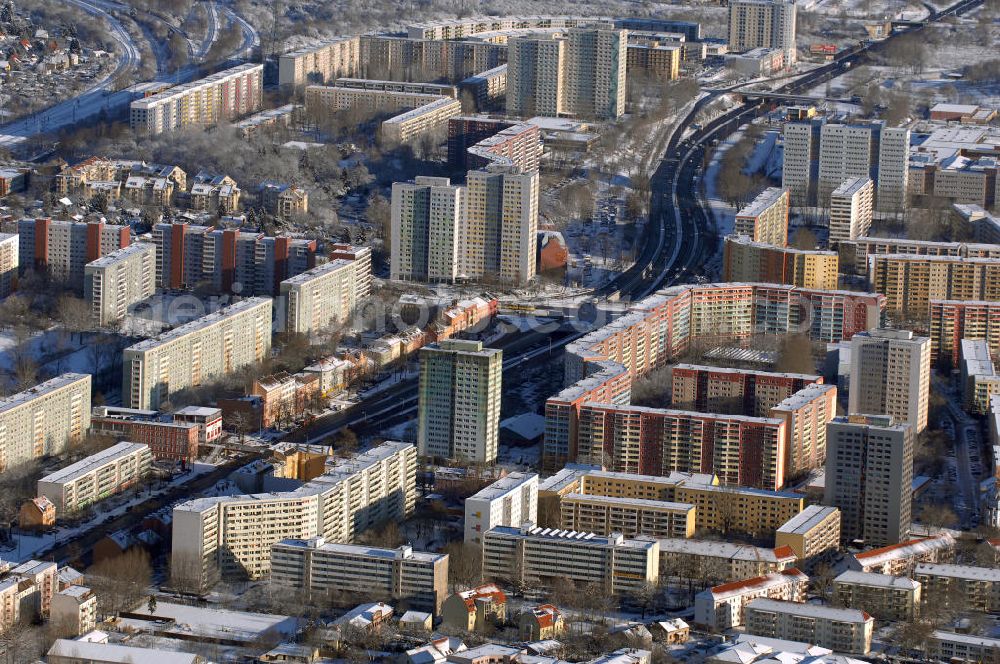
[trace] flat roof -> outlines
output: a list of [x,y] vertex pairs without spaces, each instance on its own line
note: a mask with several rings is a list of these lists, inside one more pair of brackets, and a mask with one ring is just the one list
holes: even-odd
[[117,263],[128,259],[137,254],[151,253],[155,255],[156,248],[154,244],[143,242],[135,242],[124,248],[112,252],[86,264],[86,267],[98,268],[99,267],[108,267]]
[[374,558],[408,560],[424,562],[433,562],[447,557],[447,554],[409,550],[405,553],[401,550],[408,547],[402,547],[393,549],[343,543],[327,542],[320,537],[308,540],[298,539],[284,539],[274,545],[290,548],[310,549],[316,551]]
[[856,609],[832,607],[806,603],[761,598],[757,598],[750,601],[746,606],[746,610],[758,610],[831,620],[841,622],[862,623],[872,620],[871,616],[864,611]]
[[26,390],[0,400],[0,415],[6,412],[52,392],[85,380],[89,383],[91,375],[76,373],[66,373],[38,384]]
[[212,74],[200,79],[172,87],[146,98],[136,100],[132,102],[132,108],[149,108],[174,97],[183,95],[207,85],[209,85],[255,70],[263,71],[263,64],[245,63]]
[[578,493],[570,493],[563,497],[562,501],[574,501],[605,504],[610,505],[625,505],[642,508],[661,509],[682,512],[689,512],[695,509],[694,504],[677,502],[609,496]]
[[622,538],[619,542],[614,534],[603,536],[590,532],[560,529],[556,528],[543,528],[533,525],[529,530],[521,527],[497,526],[487,531],[487,535],[491,534],[526,539],[544,539],[559,540],[568,543],[575,543],[598,547],[623,547],[641,549],[648,549],[656,546],[656,540],[651,538],[635,539]]
[[139,662],[146,664],[196,664],[199,659],[198,655],[114,644],[64,639],[57,639],[46,655],[50,657],[56,656],[68,658],[74,661],[87,661],[124,663]]
[[148,450],[148,446],[144,443],[122,442],[116,444],[46,476],[40,479],[38,483],[66,483],[80,478],[98,469],[114,462],[124,457],[139,453],[143,450]]
[[513,472],[485,487],[475,494],[469,497],[467,500],[493,500],[500,498],[525,485],[533,482],[537,482],[538,477],[537,473]]
[[292,286],[296,286],[305,284],[328,275],[328,274],[349,266],[355,261],[347,259],[334,259],[310,269],[297,275],[284,280],[280,283]]
[[780,200],[786,193],[785,189],[778,187],[770,187],[765,189],[755,197],[755,199],[746,206],[738,211],[736,217],[757,217]]
[[794,561],[796,556],[793,550],[787,546],[778,547],[773,549],[733,543],[707,540],[672,538],[660,538],[660,544],[661,556],[673,553],[699,555],[709,557],[772,563],[783,561]]
[[904,576],[894,576],[883,574],[849,570],[840,574],[834,579],[834,583],[843,583],[855,585],[875,586],[883,588],[895,588],[907,590],[914,590],[920,587],[920,583]]
[[856,177],[844,181],[832,192],[831,196],[852,196],[873,181],[867,177]]
[[793,517],[778,528],[776,532],[782,533],[803,534],[807,533],[819,525],[832,514],[838,511],[838,508],[818,505],[810,505],[797,515]]
[[913,574],[924,574],[935,576],[993,582],[1000,582],[1000,569],[988,568],[974,566],[937,563],[917,563]]
[[156,337],[142,341],[125,350],[138,352],[145,351],[176,340],[194,332],[204,329],[210,326],[244,313],[264,304],[271,306],[271,299],[264,297],[254,297],[245,299],[182,325]]

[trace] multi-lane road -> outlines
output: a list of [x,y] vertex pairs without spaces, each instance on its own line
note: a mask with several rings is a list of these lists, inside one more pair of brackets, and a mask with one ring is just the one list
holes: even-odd
[[[136,96],[134,89],[112,90],[115,78],[137,67],[141,59],[141,52],[138,45],[123,24],[112,12],[129,10],[129,6],[115,0],[66,0],[71,4],[105,22],[111,35],[119,45],[119,61],[115,70],[84,93],[26,117],[0,126],[0,148],[15,148],[35,136],[56,133],[102,113],[112,114],[130,103]],[[169,26],[188,42],[190,54],[199,59],[205,56],[217,36],[221,12],[228,21],[237,25],[243,36],[242,42],[230,56],[235,59],[246,58],[260,42],[257,30],[230,7],[211,0],[205,3],[208,16],[208,29],[206,38],[195,52],[187,35],[174,26]],[[165,83],[176,84],[193,80],[199,75],[200,67],[196,62],[173,71],[160,73],[155,80]]]

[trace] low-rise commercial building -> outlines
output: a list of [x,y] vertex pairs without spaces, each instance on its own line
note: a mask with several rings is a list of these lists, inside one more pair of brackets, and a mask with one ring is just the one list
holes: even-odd
[[152,296],[155,291],[155,278],[156,250],[153,244],[137,242],[84,265],[84,299],[90,305],[92,318],[98,326],[106,326],[124,318],[128,312],[129,306]]
[[839,652],[855,654],[866,654],[870,651],[874,624],[874,619],[864,611],[821,606],[812,604],[765,599],[754,599],[745,608],[747,633],[760,636],[812,643]]
[[890,621],[909,621],[919,614],[921,599],[921,583],[902,576],[893,576],[875,573],[856,572],[848,570],[835,577],[833,584],[833,598],[836,605],[865,610],[881,620]]
[[270,354],[272,330],[272,299],[255,297],[246,299],[178,327],[155,338],[143,341],[124,350],[122,400],[126,407],[144,409],[157,408],[179,390],[200,385],[261,361]]
[[121,442],[38,480],[37,487],[38,494],[46,497],[55,505],[58,515],[70,515],[140,483],[150,471],[153,458],[147,445],[141,443]]
[[840,542],[840,513],[838,508],[815,505],[810,505],[775,531],[775,547],[786,546],[792,548],[801,563],[810,564],[836,551]]
[[737,581],[715,586],[699,593],[695,597],[695,622],[713,630],[723,631],[744,625],[745,606],[753,599],[764,598],[798,602],[805,602],[809,578],[797,569],[791,568],[785,570],[749,579]]
[[562,577],[567,577],[580,586],[592,585],[603,592],[627,594],[637,591],[646,584],[655,583],[659,576],[659,545],[655,539],[625,539],[620,533],[605,537],[588,533],[540,528],[529,522],[519,528],[499,527],[489,530],[483,537],[483,574],[486,579],[513,579],[523,583],[550,581]]
[[405,602],[412,607],[439,613],[447,593],[448,555],[414,551],[410,545],[392,549],[326,542],[322,537],[305,540],[284,540],[271,546],[271,582],[280,587],[302,589],[310,595],[341,591],[363,593],[372,598],[388,598]]
[[483,533],[497,526],[519,526],[527,521],[537,522],[538,486],[538,475],[534,473],[514,472],[496,481],[465,500],[464,541],[468,543],[481,544]]
[[211,442],[221,434],[221,413],[218,419],[218,430],[212,438],[204,438],[202,426],[195,422],[179,421],[176,417],[163,419],[157,411],[150,411],[103,406],[92,408],[91,423],[91,431],[97,434],[113,436],[119,439],[147,445],[154,459],[178,461],[188,463],[197,458],[200,444]]
[[44,456],[61,454],[68,447],[82,439],[90,425],[91,379],[89,374],[66,373],[37,385],[27,390],[0,400],[0,469],[10,468]]

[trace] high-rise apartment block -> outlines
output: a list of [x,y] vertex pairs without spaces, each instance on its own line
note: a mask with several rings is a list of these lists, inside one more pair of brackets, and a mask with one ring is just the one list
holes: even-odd
[[804,250],[752,241],[749,237],[740,235],[729,235],[724,240],[723,279],[732,282],[778,283],[817,289],[836,290],[838,283],[839,255],[834,251]]
[[742,52],[761,47],[783,49],[787,62],[795,61],[796,18],[797,8],[794,0],[728,0],[728,49],[732,52]]
[[784,125],[783,134],[783,156],[782,187],[790,192],[792,203],[797,206],[815,205],[817,200],[818,171],[820,150],[821,132],[824,123],[823,119],[812,119],[805,121],[789,122]]
[[135,243],[86,264],[84,268],[84,299],[89,303],[94,322],[100,326],[106,326],[124,318],[128,312],[129,306],[150,297],[155,293],[156,246],[149,243]]
[[317,242],[313,240],[285,237],[273,237],[258,233],[179,223],[160,223],[152,228],[153,242],[156,246],[156,284],[161,288],[208,287],[218,292],[246,295],[275,295],[279,293],[281,282],[316,266]]
[[737,212],[734,224],[734,234],[748,237],[753,241],[783,247],[787,246],[788,222],[790,203],[790,196],[788,191],[780,188],[772,187],[763,191],[748,205]]
[[866,236],[871,226],[873,211],[874,183],[869,177],[857,177],[845,181],[830,194],[829,239],[831,243],[857,239]]
[[465,500],[464,541],[468,543],[481,544],[483,533],[496,526],[519,526],[527,521],[537,522],[538,482],[538,475],[534,473],[513,472],[491,484]]
[[497,454],[502,372],[502,350],[486,348],[478,341],[448,340],[421,349],[418,412],[418,445],[421,456],[456,458],[482,463],[493,463]]
[[20,262],[23,268],[31,267],[75,288],[81,288],[84,282],[84,268],[85,264],[130,245],[130,230],[128,226],[112,225],[101,222],[82,222],[55,220],[49,218],[27,219],[17,221]]
[[553,117],[568,115],[590,118],[618,118],[625,112],[627,50],[627,31],[607,26],[557,30],[514,36],[508,39],[507,110],[510,115],[525,116],[544,115]]
[[241,368],[261,361],[270,355],[272,328],[272,301],[268,298],[249,298],[180,326],[157,337],[136,344],[124,350],[122,400],[124,405],[131,408],[154,409],[167,402],[172,394],[187,387],[195,387],[232,373]]
[[141,443],[121,442],[106,449],[39,479],[37,485],[38,495],[48,498],[61,516],[72,514],[139,483],[151,470],[152,456],[147,445]]
[[462,236],[464,244],[461,249],[461,275],[470,280],[497,279],[503,282],[518,285],[527,283],[535,276],[538,221],[539,175],[537,171],[523,172],[512,166],[493,165],[484,170],[469,171],[467,178],[465,221]]
[[307,47],[283,54],[278,57],[278,82],[281,87],[298,87],[313,83],[325,83],[340,77],[354,75],[359,71],[360,55],[360,39],[356,36],[345,36],[331,39],[314,46]]
[[905,423],[895,424],[889,416],[852,415],[837,418],[828,424],[826,475],[824,504],[839,507],[841,514],[841,539],[848,542],[861,538],[867,545],[884,546],[904,541],[910,528],[912,488],[914,427]]
[[860,124],[827,123],[824,118],[786,123],[785,130],[783,184],[793,190],[797,205],[824,205],[829,201],[831,193],[847,181],[857,178],[872,179],[875,183],[875,209],[893,212],[900,211],[905,204],[908,188],[909,130],[904,128],[888,128],[882,121]]
[[387,442],[356,457],[329,462],[325,473],[293,491],[196,499],[174,507],[171,566],[176,582],[199,588],[209,587],[219,576],[242,575],[257,579],[271,570],[271,546],[285,539],[307,539],[321,537],[330,542],[348,542],[362,532],[390,520],[401,521],[412,512],[415,500],[416,450],[410,443]]
[[452,184],[448,178],[424,176],[417,176],[412,183],[394,182],[392,189],[391,220],[391,246],[390,277],[395,280],[454,283],[460,275],[460,247],[464,245],[462,234],[466,188]]
[[367,247],[352,247],[348,245],[336,245],[332,260],[281,282],[280,291],[286,302],[285,329],[290,332],[307,335],[321,332],[334,323],[349,323],[354,313],[370,294],[371,286],[371,250]]
[[785,422],[776,418],[721,414],[711,414],[633,406],[587,404],[581,409],[579,425],[578,462],[606,465],[617,472],[634,472],[652,475],[664,475],[672,471],[716,474],[726,484],[779,490],[784,484],[787,437]]
[[10,468],[49,455],[57,455],[82,439],[90,425],[91,378],[89,374],[66,373],[39,384],[27,390],[0,400],[0,469]]
[[880,132],[879,143],[877,182],[877,209],[884,212],[893,213],[901,213],[906,206],[909,189],[909,167],[910,129],[903,127],[883,127]]
[[930,338],[915,336],[911,331],[879,329],[856,335],[851,342],[851,380],[849,392],[849,413],[889,415],[897,422],[911,424],[917,434],[927,426],[928,399],[930,386]]
[[522,583],[533,583],[545,578],[562,577],[570,578],[578,587],[593,587],[610,594],[626,594],[636,592],[648,584],[655,584],[659,576],[659,542],[653,538],[625,539],[620,533],[605,537],[583,532],[543,529],[529,522],[519,527],[495,527],[483,535],[483,579],[513,579]]
[[960,361],[961,341],[965,339],[986,341],[992,355],[996,357],[1000,356],[1000,302],[946,300],[932,299],[930,303],[930,333],[932,362],[947,357],[955,367]]
[[320,537],[309,539],[286,539],[271,546],[271,583],[279,588],[301,589],[322,596],[332,591],[342,591],[363,593],[374,598],[406,602],[409,607],[439,614],[448,589],[448,554],[415,551],[408,545],[390,549],[329,542]]
[[155,134],[191,126],[210,126],[258,111],[262,108],[263,65],[247,63],[212,74],[205,78],[172,87],[162,92],[132,102],[130,108],[130,125],[133,130],[151,134]]
[[19,270],[19,261],[20,249],[19,238],[16,233],[0,233],[0,298],[5,298],[16,290]]
[[875,290],[886,295],[888,310],[898,315],[921,319],[928,315],[931,300],[954,300],[995,301],[1000,300],[1000,258],[969,258],[958,256],[926,256],[903,254],[870,254],[868,258],[868,279]]
[[448,164],[458,170],[482,169],[491,164],[507,164],[520,168],[523,172],[537,171],[542,150],[539,126],[530,123],[478,116],[464,116],[450,119],[448,125]]

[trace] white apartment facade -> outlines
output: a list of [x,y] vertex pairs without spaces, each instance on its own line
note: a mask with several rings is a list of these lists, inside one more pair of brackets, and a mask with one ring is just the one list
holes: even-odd
[[905,127],[883,127],[880,132],[877,183],[877,206],[880,211],[891,213],[898,213],[904,210],[907,204],[907,195],[909,184],[909,165],[910,129]]
[[370,295],[371,273],[371,248],[366,247],[355,249],[355,259],[334,258],[328,262],[281,282],[280,291],[285,300],[285,327],[287,331],[307,335],[318,333],[335,323],[349,323],[358,306]]
[[133,130],[151,134],[156,134],[190,126],[211,126],[223,121],[232,120],[259,111],[262,107],[263,65],[247,63],[215,73],[202,79],[173,87],[154,95],[131,102],[130,110],[130,125]]
[[483,579],[509,579],[524,583],[539,583],[565,577],[570,579],[579,587],[599,588],[608,593],[625,594],[637,591],[647,584],[655,584],[659,577],[659,545],[656,539],[626,539],[619,534],[605,537],[590,533],[540,528],[529,522],[517,528],[499,526],[488,531],[483,536]]
[[152,339],[145,340],[124,350],[122,400],[126,407],[149,410],[157,408],[178,390],[200,385],[207,381],[229,374],[245,366],[259,362],[269,355],[272,335],[272,302],[270,298],[255,297],[246,299],[183,325]]
[[418,393],[418,446],[421,456],[465,459],[479,463],[493,463],[497,457],[503,358],[501,349],[483,348],[482,342],[450,339],[422,348],[420,355],[420,375]]
[[89,374],[66,373],[37,385],[25,391],[0,400],[0,469],[13,467],[44,456],[60,454],[70,445],[81,440],[90,427],[91,378]]
[[324,83],[343,76],[353,76],[360,68],[360,36],[343,36],[331,39],[314,46],[307,47],[283,54],[278,57],[278,80],[279,86],[299,87],[314,81]]
[[878,154],[877,138],[872,125],[864,124],[854,125],[829,123],[823,125],[821,131],[819,161],[819,199],[826,202],[833,190],[847,180],[855,178],[869,178],[873,176]]
[[851,339],[851,370],[848,413],[855,414],[891,415],[895,421],[911,424],[917,434],[927,427],[930,375],[931,341],[929,337],[920,337],[906,330],[878,329],[857,334]]
[[527,521],[537,522],[537,511],[539,479],[537,473],[513,472],[491,484],[465,500],[464,542],[480,545],[483,533],[497,526],[508,526],[517,527]]
[[845,181],[830,194],[829,239],[830,243],[854,240],[867,236],[872,223],[874,198],[874,183],[869,177],[856,177]]
[[416,448],[409,443],[388,442],[352,458],[329,462],[325,473],[293,491],[197,499],[174,507],[171,566],[175,582],[201,589],[209,587],[220,575],[259,578],[271,570],[271,545],[286,539],[309,539],[321,537],[330,542],[348,542],[363,531],[390,520],[403,521],[412,511],[415,503],[416,469]]
[[448,178],[424,176],[417,176],[412,183],[396,182],[392,188],[391,215],[391,242],[390,277],[395,280],[454,283],[460,275],[460,248],[463,244],[462,232],[465,210],[465,188],[459,185],[452,185]]
[[284,540],[271,546],[271,583],[278,588],[302,589],[309,593],[327,593],[331,590],[364,593],[375,599],[405,600],[410,607],[439,614],[447,592],[448,554],[415,551],[408,545],[392,549],[328,542],[319,537],[308,540]]
[[55,506],[58,514],[63,515],[74,513],[138,483],[151,471],[152,455],[147,445],[141,443],[121,442],[37,480],[37,494],[48,498]]
[[107,326],[126,317],[129,306],[152,296],[155,292],[156,268],[156,246],[150,243],[135,243],[84,265],[84,299],[89,303],[93,320],[100,326]]

